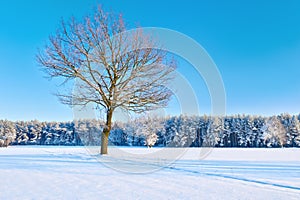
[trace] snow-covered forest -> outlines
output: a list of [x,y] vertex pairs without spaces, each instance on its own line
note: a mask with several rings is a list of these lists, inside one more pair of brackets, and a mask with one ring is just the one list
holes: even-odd
[[[163,118],[151,118],[143,117],[127,123],[115,122],[109,138],[111,144],[121,146],[146,146],[191,147],[277,147],[300,147],[300,115],[282,114],[278,116],[267,117],[238,115],[225,117],[193,116],[179,116]],[[13,122],[5,120],[0,120],[0,146],[5,146],[5,142],[14,145],[100,145],[100,136],[104,123],[97,120],[88,120],[69,122],[57,122],[21,121]]]

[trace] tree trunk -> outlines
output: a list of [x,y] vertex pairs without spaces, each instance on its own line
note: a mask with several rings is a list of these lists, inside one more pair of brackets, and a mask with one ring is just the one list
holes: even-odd
[[109,132],[108,128],[104,128],[103,133],[102,131],[101,144],[101,152],[102,156],[104,154],[108,154],[108,139],[110,130]]
[[102,155],[104,154],[108,154],[108,140],[112,125],[112,115],[113,111],[109,109],[107,112],[106,126],[103,130],[101,138],[101,151],[100,151]]
[[5,147],[9,147],[8,146],[10,142],[8,138],[6,138],[4,144]]

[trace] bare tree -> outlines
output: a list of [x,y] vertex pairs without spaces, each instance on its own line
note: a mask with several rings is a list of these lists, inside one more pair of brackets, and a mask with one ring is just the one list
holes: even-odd
[[57,77],[62,77],[65,83],[75,79],[77,85],[75,93],[71,91],[57,94],[62,103],[73,106],[78,105],[84,106],[90,103],[94,103],[104,108],[106,115],[106,122],[102,133],[101,142],[101,154],[107,154],[108,139],[112,125],[112,119],[115,109],[120,108],[129,111],[141,113],[150,110],[165,106],[171,97],[171,93],[166,86],[168,82],[172,79],[172,73],[176,67],[176,63],[169,59],[166,52],[152,46],[157,46],[157,41],[152,37],[144,33],[141,28],[128,32],[124,23],[122,16],[104,12],[99,6],[94,14],[86,17],[80,21],[73,19],[66,23],[62,21],[61,26],[58,30],[55,35],[49,37],[49,43],[37,55],[37,59],[50,78]]

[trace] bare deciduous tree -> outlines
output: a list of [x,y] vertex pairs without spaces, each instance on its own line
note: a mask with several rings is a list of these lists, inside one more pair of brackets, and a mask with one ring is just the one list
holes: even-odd
[[137,29],[128,33],[121,15],[115,15],[111,13],[106,13],[99,7],[94,14],[85,18],[81,21],[78,21],[74,18],[67,23],[62,20],[61,27],[54,36],[49,36],[49,43],[37,55],[37,59],[50,78],[57,77],[62,77],[65,83],[76,78],[77,85],[76,92],[71,91],[57,94],[62,103],[73,106],[78,105],[84,106],[90,103],[94,103],[102,106],[105,110],[106,116],[106,125],[103,130],[101,140],[101,154],[107,154],[108,138],[112,125],[112,120],[113,114],[116,108],[120,108],[128,111],[137,112],[142,112],[160,107],[165,106],[171,97],[171,93],[166,86],[168,82],[172,79],[172,73],[175,69],[176,65],[173,61],[167,58],[167,54],[163,51],[152,46],[157,46],[156,42],[152,36],[143,33],[142,29]]

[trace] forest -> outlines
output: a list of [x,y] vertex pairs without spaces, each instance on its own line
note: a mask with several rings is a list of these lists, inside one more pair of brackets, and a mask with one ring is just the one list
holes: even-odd
[[[300,147],[300,115],[280,114],[282,115],[267,117],[243,115],[228,116],[224,117],[200,116],[190,116],[184,115],[169,117],[143,117],[135,119],[127,123],[119,122],[114,122],[109,138],[110,145],[123,146],[146,146],[150,147],[154,146],[165,147]],[[104,125],[103,121],[97,120],[86,120],[67,122],[40,122],[36,120],[30,121],[18,121],[14,122],[6,120],[0,120],[0,146],[15,145],[100,145],[101,139],[101,135]]]

